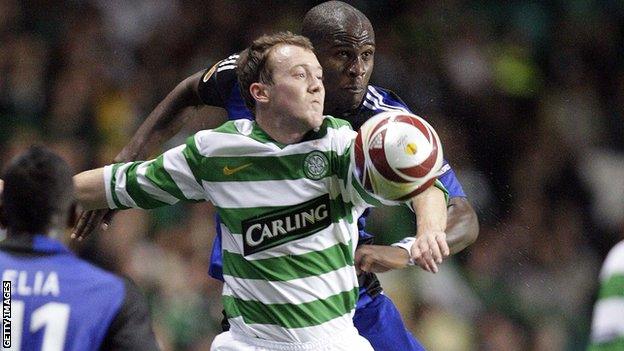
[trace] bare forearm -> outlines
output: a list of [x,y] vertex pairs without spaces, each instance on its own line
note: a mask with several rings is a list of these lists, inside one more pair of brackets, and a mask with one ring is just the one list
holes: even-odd
[[154,150],[164,142],[180,131],[188,116],[186,112],[188,108],[202,104],[198,96],[195,87],[201,76],[201,72],[198,72],[180,83],[156,107],[142,124],[133,137],[123,150],[119,153],[115,159],[116,162],[128,161],[147,158]]
[[76,195],[76,197],[79,203],[85,210],[102,209],[108,207],[106,196],[104,180],[104,167],[92,170],[86,171],[74,176],[74,180]]
[[477,240],[479,229],[479,225],[477,215],[467,199],[462,197],[455,197],[450,199],[448,210],[448,219],[446,229],[447,239],[451,253],[454,254],[459,252]]
[[412,201],[413,208],[417,219],[417,233],[422,233],[429,230],[440,231],[445,231],[447,224],[447,207],[444,193],[438,188],[434,186],[430,186],[429,188],[414,198]]

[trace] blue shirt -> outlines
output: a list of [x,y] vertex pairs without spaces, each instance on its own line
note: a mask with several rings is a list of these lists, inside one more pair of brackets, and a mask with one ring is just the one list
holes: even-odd
[[125,294],[125,285],[123,280],[78,258],[58,241],[41,235],[35,235],[28,245],[22,247],[11,245],[8,239],[0,245],[0,271],[3,281],[3,288],[7,288],[6,282],[10,281],[11,301],[12,343],[21,342],[21,350],[41,350],[44,346],[50,350],[98,350],[103,342],[111,324],[123,305]]

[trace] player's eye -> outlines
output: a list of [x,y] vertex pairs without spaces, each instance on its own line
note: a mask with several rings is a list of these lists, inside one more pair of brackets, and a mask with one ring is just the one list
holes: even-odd
[[295,72],[295,77],[301,79],[305,79],[306,77],[306,73],[304,72],[297,72],[296,74]]
[[345,58],[349,56],[349,52],[346,50],[341,50],[337,52],[337,56],[342,57],[340,58]]
[[361,55],[364,60],[367,60],[373,57],[373,52],[371,51],[366,51],[361,54]]

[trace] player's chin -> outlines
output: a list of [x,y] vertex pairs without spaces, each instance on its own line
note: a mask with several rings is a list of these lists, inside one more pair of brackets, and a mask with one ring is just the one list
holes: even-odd
[[345,107],[348,107],[349,110],[353,110],[359,107],[362,102],[364,98],[365,92],[365,90],[361,92],[345,94],[342,99],[341,99],[343,103],[341,104]]
[[309,111],[308,118],[309,128],[314,129],[319,128],[322,124],[324,118],[322,113],[323,112],[315,109],[311,111]]

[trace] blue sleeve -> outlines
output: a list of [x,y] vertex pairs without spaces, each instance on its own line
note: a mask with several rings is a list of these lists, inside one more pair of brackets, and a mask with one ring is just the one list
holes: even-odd
[[437,179],[444,185],[444,187],[448,190],[448,194],[449,198],[458,197],[467,197],[461,185],[449,163],[445,159],[445,163],[442,168],[446,171]]

